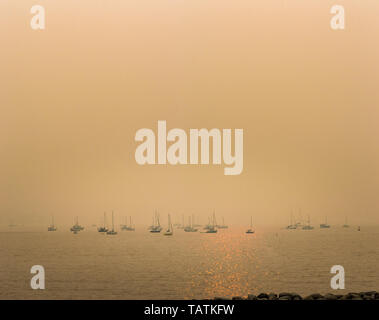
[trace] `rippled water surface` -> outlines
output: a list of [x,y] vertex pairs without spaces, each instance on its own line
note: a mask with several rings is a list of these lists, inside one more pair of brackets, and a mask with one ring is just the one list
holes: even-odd
[[[168,237],[161,234],[151,234],[143,226],[135,232],[120,232],[115,236],[106,236],[89,229],[75,235],[66,231],[42,232],[3,228],[0,234],[0,299],[194,299],[211,298],[217,296],[229,297],[251,293],[288,291],[303,294],[330,292],[331,266],[338,264],[344,266],[346,275],[346,290],[340,292],[379,290],[379,227],[363,228],[359,233],[355,228],[345,229],[338,227],[322,230],[257,230],[256,235],[246,235],[243,229],[236,227],[220,231],[216,234],[186,233],[182,230],[175,230],[174,236]],[[31,265],[43,265],[46,272],[46,290],[30,290]]]

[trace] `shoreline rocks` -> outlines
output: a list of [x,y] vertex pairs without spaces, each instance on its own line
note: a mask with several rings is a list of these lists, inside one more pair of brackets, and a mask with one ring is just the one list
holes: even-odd
[[[350,292],[346,294],[339,294],[327,293],[324,295],[317,293],[311,294],[304,297],[296,293],[282,292],[278,294],[274,293],[261,293],[257,295],[250,294],[246,297],[236,296],[231,298],[233,300],[258,300],[262,301],[267,300],[325,300],[333,301],[331,300],[379,300],[379,292],[375,291],[369,291],[367,292]],[[218,297],[215,297],[214,300],[230,300],[230,298]]]

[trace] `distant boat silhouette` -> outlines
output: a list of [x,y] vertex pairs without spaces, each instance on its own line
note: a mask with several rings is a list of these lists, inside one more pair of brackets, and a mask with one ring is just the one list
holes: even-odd
[[126,231],[135,231],[135,229],[132,225],[132,223],[131,216],[128,218],[130,218],[129,221],[130,221],[128,226],[127,222],[127,218],[125,218],[126,222],[125,224],[121,226],[121,230]]
[[345,217],[345,225],[344,223],[343,228],[348,228],[351,226],[349,226],[347,221],[347,217]]
[[172,236],[173,234],[173,227],[171,221],[171,217],[169,213],[168,216],[168,226],[167,230],[164,233],[165,236]]
[[117,233],[114,229],[114,214],[112,210],[112,229],[107,231],[107,233],[105,234],[110,235],[117,235]]
[[224,221],[224,217],[222,217],[222,225],[217,225],[217,228],[220,229],[227,229],[228,227],[229,226],[225,225]]
[[74,232],[75,234],[84,229],[84,227],[80,226],[78,222],[78,217],[76,217],[76,221],[75,225],[71,227],[70,231]]
[[192,220],[190,215],[189,220],[189,222],[188,227],[187,225],[184,229],[185,232],[196,232],[199,230],[195,228],[194,229],[193,220],[194,220],[192,217]]
[[308,218],[307,225],[305,225],[301,228],[304,230],[313,230],[314,228],[314,227],[310,225],[310,218],[308,214]]
[[155,217],[153,219],[153,224],[150,228],[150,232],[153,233],[160,233],[162,229],[161,225],[160,227],[159,215],[156,211],[155,213]]
[[320,228],[330,228],[330,225],[327,224],[327,217],[325,217],[325,223],[320,224]]
[[103,226],[98,228],[98,232],[102,233],[106,233],[108,230],[108,228],[106,226],[106,212],[104,212],[104,222]]
[[212,221],[210,225],[208,225],[207,230],[206,229],[205,233],[217,233],[216,223],[215,212],[213,212],[213,214]]
[[50,232],[54,231],[57,231],[57,228],[54,224],[54,215],[52,218],[52,224],[48,227],[48,231],[52,231]]
[[297,228],[299,224],[300,223],[295,223],[294,225],[293,220],[293,215],[291,212],[290,223],[286,228],[288,230],[292,230],[297,229]]
[[254,234],[255,232],[253,229],[252,221],[252,217],[251,216],[250,227],[245,233],[248,234]]

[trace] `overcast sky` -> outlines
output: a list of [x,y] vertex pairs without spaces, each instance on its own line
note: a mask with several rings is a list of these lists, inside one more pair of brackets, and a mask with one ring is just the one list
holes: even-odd
[[[36,1],[46,8],[46,30],[34,32],[30,27],[30,8],[37,2],[27,0],[1,1],[0,36],[3,44],[0,53],[0,224],[17,223],[49,223],[52,213],[60,223],[71,223],[77,214],[84,223],[99,223],[104,212],[114,210],[117,218],[131,214],[137,224],[150,224],[154,209],[158,209],[165,220],[168,212],[172,213],[175,222],[183,215],[195,214],[203,224],[213,209],[230,224],[249,224],[251,214],[257,224],[287,225],[292,209],[297,216],[299,208],[317,225],[327,214],[329,223],[342,224],[346,215],[352,224],[379,223],[379,119],[379,45],[379,1],[343,1],[346,12],[346,31],[333,31],[330,27],[330,8],[336,1],[270,0],[156,1],[94,0]],[[158,120],[166,120],[168,129],[181,128],[189,132],[189,128],[240,128],[244,130],[244,170],[240,176],[224,176],[222,166],[141,166],[136,164],[134,154],[138,143],[134,141],[135,132],[142,127],[156,130]]]

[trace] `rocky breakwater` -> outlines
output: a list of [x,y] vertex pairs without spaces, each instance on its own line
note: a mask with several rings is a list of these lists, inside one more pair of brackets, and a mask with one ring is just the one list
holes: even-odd
[[[294,300],[379,300],[379,292],[373,291],[366,292],[362,292],[356,293],[357,292],[352,292],[345,294],[336,294],[328,293],[324,295],[317,293],[305,296],[302,296],[296,293],[292,293],[284,292],[278,294],[274,293],[261,293],[257,295],[250,294],[246,297],[237,296],[232,298],[232,300]],[[230,300],[230,299],[222,297],[215,297],[214,300]]]

